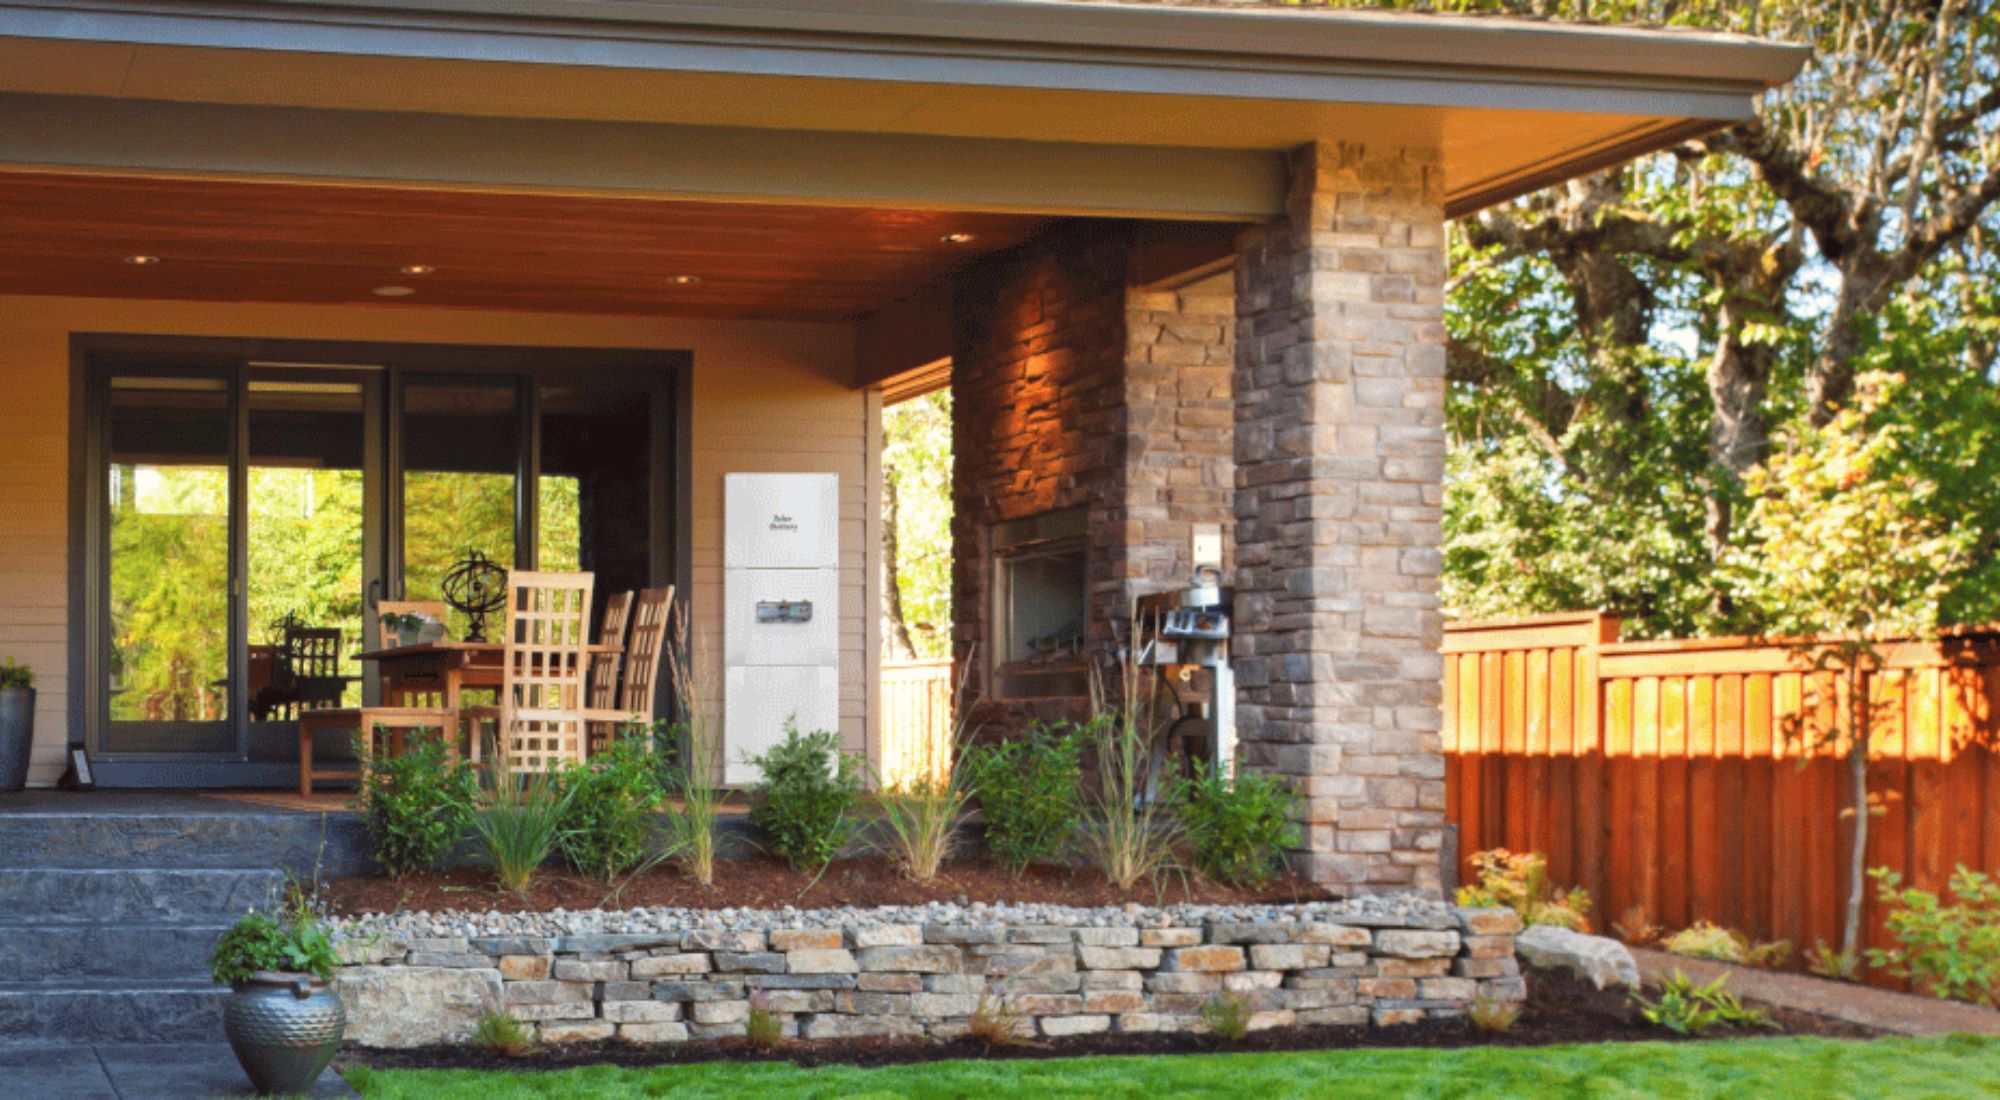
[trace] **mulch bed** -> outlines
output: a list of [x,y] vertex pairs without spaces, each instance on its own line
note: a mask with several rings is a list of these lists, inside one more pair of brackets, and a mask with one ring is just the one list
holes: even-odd
[[433,912],[463,910],[530,912],[648,907],[719,908],[813,908],[921,905],[931,902],[1043,903],[1085,907],[1127,904],[1253,904],[1302,902],[1330,899],[1325,889],[1291,876],[1260,890],[1239,889],[1194,878],[1169,877],[1158,890],[1149,885],[1127,892],[1117,891],[1093,868],[1034,867],[1020,880],[996,863],[976,859],[951,863],[936,882],[913,884],[884,858],[837,860],[816,881],[779,860],[762,856],[722,862],[714,887],[701,887],[670,867],[648,871],[616,885],[552,870],[540,874],[526,898],[497,893],[490,873],[478,867],[419,873],[399,880],[371,876],[330,880],[322,886],[322,895],[335,914],[348,916],[404,910]]
[[[738,1039],[640,1047],[616,1042],[549,1046],[521,1056],[504,1056],[471,1046],[431,1047],[400,1051],[348,1050],[337,1064],[406,1069],[553,1070],[600,1064],[640,1067],[726,1061],[782,1061],[809,1068],[826,1065],[879,1066],[953,1060],[1240,1052],[1272,1052],[1404,1047],[1441,1049],[1477,1046],[1529,1047],[1558,1044],[1633,1041],[1691,1041],[1642,1021],[1622,990],[1600,991],[1564,972],[1531,971],[1528,1004],[1512,1029],[1502,1034],[1481,1033],[1465,1020],[1435,1020],[1399,1027],[1311,1027],[1274,1029],[1252,1033],[1239,1043],[1227,1043],[1205,1034],[1105,1035],[995,1047],[970,1039],[949,1041],[862,1039],[810,1041],[788,1040],[764,1050]],[[1880,1032],[1820,1016],[1761,1004],[1778,1028],[1717,1031],[1709,1039],[1808,1036],[1842,1039],[1872,1039]]]

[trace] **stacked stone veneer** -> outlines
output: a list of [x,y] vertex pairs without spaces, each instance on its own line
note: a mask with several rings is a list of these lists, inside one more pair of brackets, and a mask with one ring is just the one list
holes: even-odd
[[1251,1026],[1401,1024],[1461,1014],[1477,997],[1516,1002],[1526,995],[1513,950],[1519,920],[1511,911],[1461,909],[1399,898],[1392,904],[1357,906],[1310,905],[1250,911],[985,909],[978,907],[919,923],[923,911],[891,911],[885,921],[858,910],[829,918],[767,913],[737,924],[637,932],[533,935],[412,935],[351,930],[339,986],[350,1018],[348,1040],[367,1046],[402,1047],[465,1041],[482,1012],[502,1008],[552,1042],[619,1040],[637,1043],[675,1043],[742,1035],[753,1005],[780,1017],[786,1034],[811,1039],[869,1036],[946,1038],[964,1034],[982,999],[1018,1016],[1021,1028],[1046,1037],[1197,1030],[1203,1005],[1236,994],[1252,1006]]
[[1305,797],[1305,848],[1296,861],[1307,876],[1350,892],[1441,889],[1439,856],[1445,821],[1445,770],[1441,747],[1442,617],[1439,600],[1445,382],[1444,229],[1439,158],[1430,151],[1321,144],[1294,153],[1288,217],[1250,232],[1240,241],[1236,277],[1236,642],[1240,729],[1247,766],[1292,777]]

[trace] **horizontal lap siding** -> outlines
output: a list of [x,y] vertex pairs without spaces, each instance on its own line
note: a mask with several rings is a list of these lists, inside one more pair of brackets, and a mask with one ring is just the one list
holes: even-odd
[[69,340],[71,332],[112,332],[188,336],[659,349],[691,352],[695,366],[692,418],[693,611],[710,657],[720,660],[722,475],[736,471],[832,472],[842,479],[842,729],[850,747],[864,748],[871,663],[868,608],[872,607],[868,398],[845,385],[852,374],[851,325],[551,315],[393,307],[327,307],[0,297],[0,379],[7,386],[7,407],[0,415],[0,637],[0,653],[32,663],[41,685],[33,784],[55,780],[67,727],[68,615]]
[[[1446,639],[1446,740],[1450,814],[1461,830],[1462,881],[1473,852],[1497,846],[1530,847],[1548,855],[1554,882],[1589,889],[1600,929],[1639,907],[1651,921],[1675,930],[1701,918],[1740,928],[1759,940],[1788,939],[1801,948],[1838,939],[1850,824],[1840,814],[1850,794],[1841,743],[1819,744],[1817,733],[1844,711],[1844,688],[1831,674],[1803,675],[1785,647],[1728,642],[1616,646],[1615,630],[1593,615],[1452,627]],[[1957,865],[1990,870],[2000,864],[2000,661],[1990,638],[1959,646],[1899,646],[1873,689],[1878,714],[1869,783],[1884,805],[1871,823],[1868,865],[1894,867],[1919,888],[1939,891]],[[1871,944],[1885,942],[1871,901]],[[1576,677],[1563,691],[1561,669]]]

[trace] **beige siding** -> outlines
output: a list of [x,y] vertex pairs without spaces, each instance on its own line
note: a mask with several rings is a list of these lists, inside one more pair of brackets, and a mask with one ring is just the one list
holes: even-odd
[[0,653],[30,662],[41,687],[32,783],[49,784],[59,774],[67,721],[68,448],[70,336],[73,332],[674,349],[693,353],[693,613],[708,653],[719,654],[721,490],[723,473],[735,471],[833,472],[842,478],[842,722],[844,738],[857,750],[865,745],[870,658],[866,646],[874,542],[867,537],[870,497],[868,395],[851,390],[853,334],[849,325],[575,316],[391,307],[319,307],[0,296],[0,485]]

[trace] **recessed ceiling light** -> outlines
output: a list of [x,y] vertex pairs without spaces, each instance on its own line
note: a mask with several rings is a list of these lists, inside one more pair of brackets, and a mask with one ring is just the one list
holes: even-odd
[[406,297],[414,294],[415,290],[411,287],[396,285],[387,285],[374,288],[373,293],[378,296],[391,298]]
[[150,266],[158,264],[161,260],[157,256],[142,254],[134,254],[123,257],[123,263],[134,266]]
[[701,283],[701,277],[694,275],[685,275],[679,275],[671,276],[668,281],[672,284],[677,285],[695,285]]
[[962,232],[945,233],[939,240],[944,244],[956,245],[968,243],[975,239],[973,234]]
[[435,272],[435,267],[427,264],[411,264],[402,266],[399,270],[401,274],[411,276],[425,276]]

